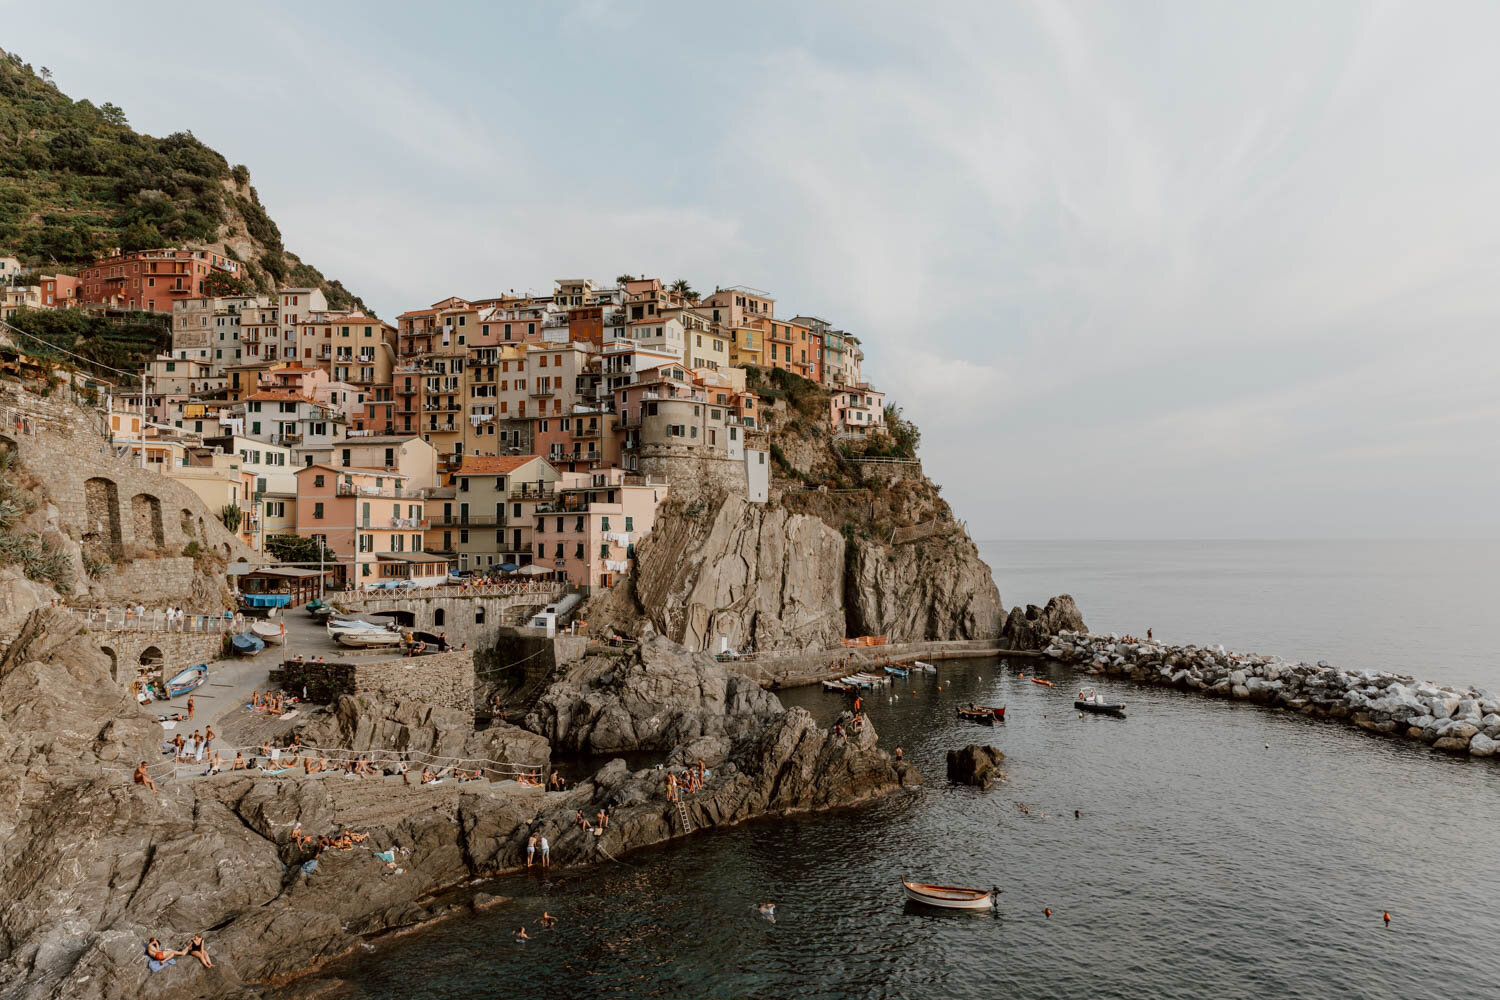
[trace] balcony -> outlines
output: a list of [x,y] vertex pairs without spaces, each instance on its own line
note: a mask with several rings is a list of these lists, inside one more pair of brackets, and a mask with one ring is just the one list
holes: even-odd
[[600,427],[575,427],[572,432],[572,437],[576,439],[594,439],[600,437],[603,431]]
[[546,398],[554,396],[558,390],[550,388],[538,387],[529,391],[528,395],[533,398]]
[[429,519],[434,527],[504,527],[508,523],[504,517],[491,514],[468,514],[461,512],[453,512],[433,516]]
[[366,497],[384,499],[424,499],[424,491],[420,489],[413,489],[383,486],[379,487],[367,486],[344,482],[339,482],[336,487],[336,495],[345,496]]
[[453,422],[447,422],[445,423],[432,423],[422,428],[424,432],[435,433],[450,433],[458,430],[458,425]]

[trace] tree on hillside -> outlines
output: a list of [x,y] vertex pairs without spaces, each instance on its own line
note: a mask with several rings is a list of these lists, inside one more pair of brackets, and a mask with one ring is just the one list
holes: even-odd
[[123,231],[120,238],[120,249],[125,252],[163,247],[166,241],[156,226],[142,219],[138,219]]
[[887,403],[884,408],[884,414],[886,429],[895,443],[900,457],[915,458],[920,441],[920,431],[914,423],[905,419],[901,407]]
[[293,535],[273,535],[264,540],[267,553],[280,562],[306,564],[317,564],[320,560],[320,551],[322,561],[331,563],[336,561],[336,555],[316,539]]
[[623,285],[637,280],[636,275],[628,274],[622,274],[616,277],[617,285]]
[[105,121],[112,125],[120,127],[128,127],[128,120],[123,109],[112,103],[106,102],[99,109]]
[[209,274],[202,282],[202,288],[204,296],[235,296],[252,294],[254,290],[251,282],[244,276],[215,271]]

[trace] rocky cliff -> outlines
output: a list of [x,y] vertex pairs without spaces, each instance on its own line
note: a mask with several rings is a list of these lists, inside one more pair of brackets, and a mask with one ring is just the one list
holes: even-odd
[[[677,805],[666,801],[661,770],[631,771],[618,760],[563,793],[482,782],[405,785],[400,778],[293,777],[234,772],[213,778],[180,774],[153,792],[130,781],[138,760],[159,761],[160,729],[110,680],[107,660],[66,615],[43,610],[30,617],[0,662],[0,839],[0,1000],[133,997],[242,998],[358,947],[366,935],[428,922],[455,908],[438,893],[478,876],[519,865],[531,831],[548,835],[556,865],[587,863],[700,830],[765,816],[852,804],[920,782],[920,775],[879,750],[872,725],[845,741],[820,728],[801,710],[782,712],[771,696],[726,674],[711,658],[682,651],[659,639],[610,668],[585,660],[551,696],[550,728],[573,745],[676,746],[674,759],[686,763],[702,759],[714,771],[706,786]],[[304,729],[305,735],[373,747],[389,745],[541,750],[541,739],[508,726],[476,733],[447,708],[349,697]],[[155,975],[148,971],[142,948],[152,934],[176,948],[197,931],[206,932],[217,967],[209,971],[188,960]],[[310,855],[290,838],[297,825],[314,836],[347,828],[368,832],[371,840],[349,851],[324,852],[310,874],[301,868]],[[602,808],[611,813],[610,830],[601,838],[582,832],[572,817]],[[399,873],[371,855],[387,848],[397,852]]]

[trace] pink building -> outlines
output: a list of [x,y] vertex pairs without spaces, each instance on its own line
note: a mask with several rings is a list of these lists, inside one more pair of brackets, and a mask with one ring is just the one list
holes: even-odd
[[603,469],[588,473],[562,473],[554,500],[535,505],[535,525],[532,532],[536,564],[563,571],[575,586],[590,588],[609,587],[631,570],[636,544],[653,529],[659,504],[666,499],[668,488],[665,484],[652,485],[619,469]]

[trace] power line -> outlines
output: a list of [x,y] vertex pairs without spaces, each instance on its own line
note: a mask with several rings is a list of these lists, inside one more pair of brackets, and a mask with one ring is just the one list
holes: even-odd
[[4,320],[0,320],[0,325],[10,332],[22,336],[88,364],[125,376],[135,378],[135,373],[125,371],[99,361],[78,354],[51,342],[39,336],[20,329]]

